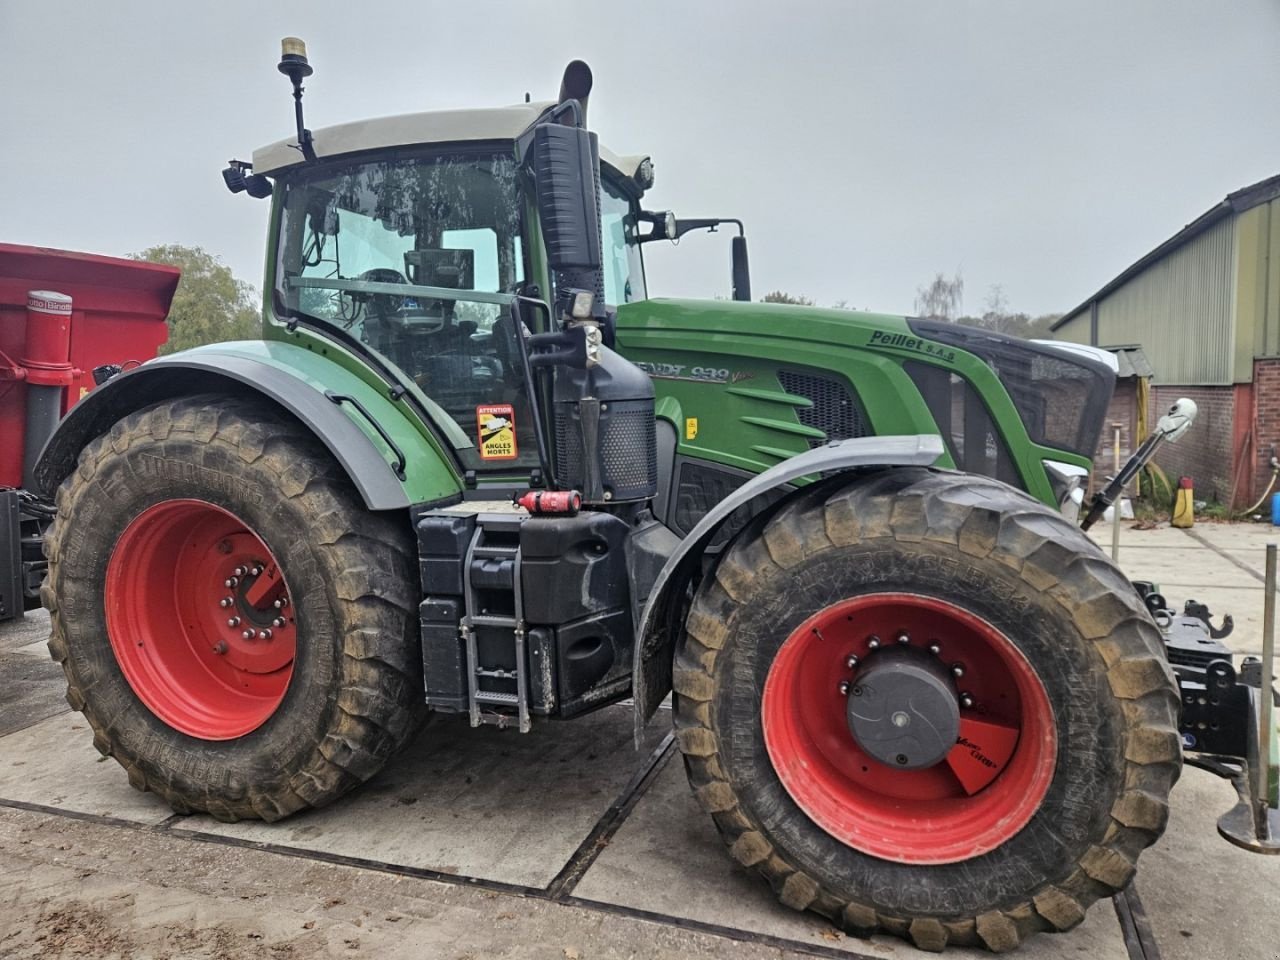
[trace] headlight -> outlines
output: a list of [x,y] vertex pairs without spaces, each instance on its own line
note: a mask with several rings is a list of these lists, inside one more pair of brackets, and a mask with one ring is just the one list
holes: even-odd
[[1080,510],[1084,498],[1084,484],[1089,472],[1083,467],[1044,459],[1043,463],[1061,513],[1073,523],[1078,523]]

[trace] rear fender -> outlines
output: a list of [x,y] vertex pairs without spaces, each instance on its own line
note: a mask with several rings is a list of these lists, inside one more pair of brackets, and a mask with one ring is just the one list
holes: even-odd
[[[158,358],[113,379],[92,391],[69,412],[44,448],[35,472],[38,493],[50,498],[74,468],[82,448],[128,414],[162,400],[203,393],[259,396],[301,422],[324,444],[354,484],[369,510],[406,509],[411,503],[441,499],[460,492],[457,474],[442,458],[423,448],[430,445],[386,396],[338,365],[305,350],[296,369],[289,366],[290,357],[277,346],[257,357],[248,353],[248,344],[234,344],[223,350],[213,347]],[[387,433],[385,439],[350,402],[334,402],[330,395],[355,397]],[[397,474],[399,450],[408,460],[403,480]]]
[[[673,655],[682,624],[677,621],[687,589],[701,569],[702,556],[718,529],[733,512],[756,497],[809,475],[872,467],[931,466],[946,452],[943,442],[937,435],[863,437],[836,442],[793,456],[749,480],[708,512],[667,560],[652,586],[637,632],[633,664],[636,742],[640,744],[644,727],[671,688]],[[766,509],[775,510],[790,499],[786,497]]]

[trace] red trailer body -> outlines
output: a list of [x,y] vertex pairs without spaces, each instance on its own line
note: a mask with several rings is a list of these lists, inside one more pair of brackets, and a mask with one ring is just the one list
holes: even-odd
[[28,382],[47,382],[50,358],[31,355],[48,350],[59,338],[49,336],[47,330],[29,331],[28,294],[32,291],[54,291],[72,299],[68,356],[51,358],[72,368],[63,379],[70,380],[62,401],[62,415],[94,386],[91,371],[99,365],[144,361],[154,356],[167,337],[165,320],[181,274],[177,268],[138,261],[22,245],[0,244],[0,487],[19,487],[22,480]]

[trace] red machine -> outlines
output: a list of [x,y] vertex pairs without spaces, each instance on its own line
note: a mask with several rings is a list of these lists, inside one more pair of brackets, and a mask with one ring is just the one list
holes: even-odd
[[38,588],[43,575],[41,533],[52,509],[24,491],[42,447],[62,416],[95,385],[93,370],[139,363],[153,357],[168,335],[165,321],[181,272],[176,268],[131,260],[20,245],[0,244],[0,622],[38,604]]

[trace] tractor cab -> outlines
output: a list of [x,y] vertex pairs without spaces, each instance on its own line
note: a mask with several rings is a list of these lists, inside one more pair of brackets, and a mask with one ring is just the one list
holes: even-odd
[[[377,361],[419,403],[454,451],[463,471],[524,475],[539,467],[538,427],[525,339],[557,329],[548,309],[512,310],[514,298],[555,299],[556,281],[549,267],[537,203],[539,184],[531,160],[532,131],[556,104],[546,101],[495,109],[431,112],[339,125],[307,136],[315,160],[307,160],[293,138],[255,151],[249,184],[276,181],[267,282],[271,292],[266,336],[303,327]],[[619,157],[599,148],[600,187],[595,199],[601,230],[600,318],[608,329],[614,306],[645,298],[645,279],[638,241],[638,199],[653,180],[647,157]]]

